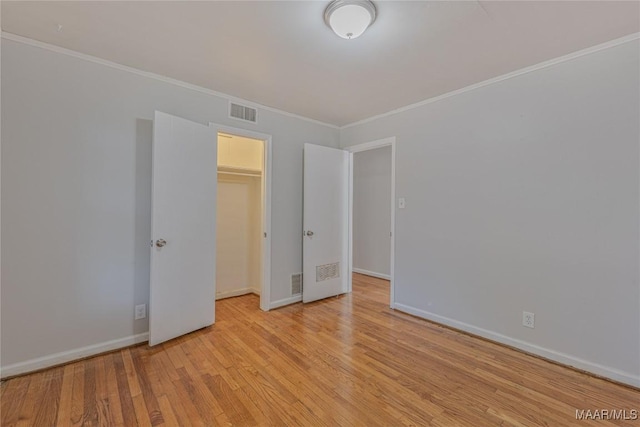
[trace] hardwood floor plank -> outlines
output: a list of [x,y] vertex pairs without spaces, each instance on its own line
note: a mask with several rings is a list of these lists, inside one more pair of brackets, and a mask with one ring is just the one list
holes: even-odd
[[116,376],[118,396],[120,402],[121,412],[123,419],[123,424],[126,426],[133,426],[138,424],[135,413],[131,390],[129,388],[129,382],[127,378],[127,373],[125,369],[122,355],[126,350],[118,351],[112,355]]
[[[162,395],[158,397],[158,405],[162,414],[162,418],[165,426],[183,426],[187,427],[187,423],[183,423],[179,422],[175,414],[171,403],[167,395]],[[190,422],[188,425],[191,425]]]
[[106,355],[103,359],[104,363],[104,378],[107,391],[107,396],[109,409],[109,413],[108,417],[110,421],[109,425],[118,426],[125,426],[118,386],[117,374],[113,355]]
[[388,281],[355,274],[352,293],[308,304],[296,304],[268,312],[259,311],[259,298],[252,294],[216,302],[217,324],[152,348],[140,345],[3,382],[0,388],[1,426],[73,425],[134,426],[311,426],[540,426],[638,426],[636,419],[576,420],[576,409],[640,410],[640,391],[599,379],[493,343],[390,309]]
[[85,363],[79,363],[74,363],[72,398],[69,425],[74,426],[81,426],[84,422],[84,404],[85,400],[84,389],[85,381],[84,377],[85,369]]
[[157,378],[154,374],[154,367],[152,363],[147,360],[143,360],[142,357],[143,350],[137,347],[132,350],[132,361],[136,372],[138,373],[137,377],[142,396],[144,400],[146,413],[148,414],[152,426],[164,424],[164,420],[158,404],[157,399],[152,387],[151,377],[152,375],[154,379],[153,383],[158,383]]
[[69,423],[71,419],[72,397],[74,364],[68,364],[63,367],[62,381],[60,393],[60,398],[58,411],[55,425],[65,425]]
[[116,424],[112,416],[109,397],[109,391],[106,373],[106,358],[95,358],[95,395],[94,395],[98,426],[110,426]]
[[127,378],[135,415],[138,425],[148,426],[152,424],[151,417],[144,398],[140,384],[139,378],[143,373],[136,370],[131,353],[136,350],[134,349],[128,349],[122,352],[123,363],[127,374]]
[[84,387],[83,389],[84,393],[83,424],[94,425],[98,425],[98,414],[96,402],[96,379],[95,366],[98,361],[94,358],[89,360],[85,363],[84,378]]
[[59,407],[61,393],[62,383],[63,368],[54,368],[43,373],[43,382],[41,386],[44,391],[43,397],[36,409],[37,411],[34,420],[34,425],[39,426],[45,426],[54,425],[57,419],[57,415]]
[[[240,389],[243,395],[254,404],[268,422],[260,425],[286,425],[285,419],[287,418],[285,415],[280,413],[280,408],[262,397],[256,390],[258,387],[252,386],[251,380],[257,380],[253,376],[258,374],[248,373],[251,379],[244,382]],[[260,419],[259,415],[258,417],[254,417],[256,420]],[[238,375],[242,375],[242,373],[238,371]]]
[[2,394],[0,397],[1,401],[0,404],[2,425],[11,426],[16,425],[19,419],[21,409],[26,400],[26,397],[29,386],[34,376],[26,376],[20,377],[2,383]]
[[42,373],[37,373],[35,378],[30,381],[29,386],[21,406],[18,418],[17,419],[15,425],[19,427],[25,427],[33,424],[32,418],[34,417],[38,402],[36,399],[39,393]]
[[258,425],[253,417],[236,394],[221,376],[218,375],[212,376],[206,373],[203,377],[203,381],[208,388],[220,403],[222,411],[233,425],[244,425],[251,426]]
[[201,419],[205,425],[213,425],[215,418],[223,412],[219,403],[206,387],[199,376],[195,377],[190,376],[184,367],[178,369],[181,379],[177,384],[182,394],[180,397],[181,400],[188,399],[193,403],[195,410],[193,421],[197,424],[197,418]]

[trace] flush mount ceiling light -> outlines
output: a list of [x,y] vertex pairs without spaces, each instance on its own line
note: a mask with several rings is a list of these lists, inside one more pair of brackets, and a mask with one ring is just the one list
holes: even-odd
[[333,0],[327,7],[324,13],[324,19],[326,24],[339,36],[346,39],[352,39],[361,35],[376,19],[376,9],[373,3],[369,0]]

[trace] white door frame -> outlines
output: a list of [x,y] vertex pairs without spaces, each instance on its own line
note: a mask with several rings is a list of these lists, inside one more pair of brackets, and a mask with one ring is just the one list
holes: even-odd
[[390,137],[373,141],[344,148],[350,153],[349,166],[349,251],[348,257],[349,261],[348,269],[349,273],[348,280],[348,292],[352,292],[353,254],[353,178],[354,174],[353,159],[354,153],[371,150],[387,146],[391,146],[391,199],[390,207],[391,211],[390,237],[391,235],[390,250],[390,307],[395,309],[395,282],[394,278],[395,262],[395,167],[396,145],[396,137]]
[[264,311],[269,311],[271,288],[271,193],[272,176],[271,170],[272,162],[272,136],[267,134],[257,132],[244,129],[216,124],[210,122],[210,126],[215,126],[219,132],[226,133],[242,137],[251,138],[264,141],[264,159],[262,175],[262,208],[263,212],[262,219],[262,227],[266,237],[262,238],[262,281],[260,295],[260,309]]

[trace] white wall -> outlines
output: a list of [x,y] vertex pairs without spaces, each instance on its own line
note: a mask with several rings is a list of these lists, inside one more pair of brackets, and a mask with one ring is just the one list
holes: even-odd
[[[395,303],[399,309],[439,321],[622,381],[640,385],[639,193],[640,87],[639,44],[636,40],[375,120],[341,129],[341,142],[345,146],[396,135],[396,196],[406,198],[406,209],[396,211]],[[521,327],[522,310],[535,312],[536,329]]]
[[[33,359],[73,350],[107,342],[118,345],[130,343],[133,336],[148,331],[148,320],[133,321],[134,305],[148,303],[150,218],[151,136],[153,111],[159,110],[205,124],[211,121],[229,126],[241,127],[273,135],[271,300],[276,301],[290,297],[290,275],[301,270],[302,146],[306,142],[337,147],[339,135],[335,128],[260,108],[258,125],[248,124],[228,118],[228,105],[225,99],[155,79],[9,40],[2,39],[2,284],[1,319],[2,355],[3,375],[44,364]],[[65,354],[56,356],[59,362]]]
[[353,169],[353,269],[366,274],[371,273],[380,276],[390,276],[390,230],[391,216],[390,212],[391,194],[391,145],[380,148],[354,153]]

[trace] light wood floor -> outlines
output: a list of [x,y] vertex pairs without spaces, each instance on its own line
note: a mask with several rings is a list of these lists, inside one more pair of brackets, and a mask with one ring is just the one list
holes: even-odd
[[305,305],[297,304],[267,313],[258,310],[258,298],[252,294],[217,302],[217,324],[155,348],[142,345],[7,381],[1,387],[1,425],[69,426],[74,425],[153,425],[186,426],[190,425],[361,426],[487,426],[640,425],[640,421],[597,422],[576,420],[576,409],[640,409],[640,392],[591,377],[388,309],[388,282],[355,274],[352,294]]

